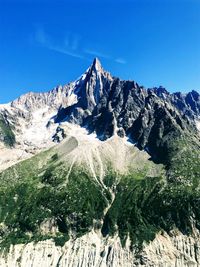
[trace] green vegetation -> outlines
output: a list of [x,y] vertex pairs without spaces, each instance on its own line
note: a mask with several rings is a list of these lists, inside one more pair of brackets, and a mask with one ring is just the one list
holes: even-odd
[[144,179],[138,180],[134,180],[134,174],[132,178],[122,180],[117,187],[116,196],[112,206],[109,210],[105,217],[104,224],[102,228],[102,232],[105,237],[108,233],[112,235],[118,230],[123,246],[129,234],[133,246],[141,246],[144,241],[149,241],[154,239],[156,233],[162,230],[169,232],[175,228],[177,228],[185,234],[191,233],[192,229],[191,217],[196,219],[196,226],[199,230],[200,214],[200,192],[191,187],[187,187],[180,185],[175,186],[173,185],[165,184],[165,181],[161,178],[157,177],[147,177]]
[[[145,175],[145,171],[138,173],[134,173],[121,177],[116,187],[115,198],[111,207],[108,211],[105,217],[101,233],[105,236],[109,234],[112,235],[118,231],[120,237],[123,245],[129,235],[133,246],[141,247],[144,241],[149,241],[154,239],[156,233],[163,230],[169,233],[172,229],[176,228],[185,234],[190,234],[192,231],[192,225],[195,221],[195,226],[200,230],[200,156],[198,142],[188,139],[181,138],[172,144],[168,151],[169,159],[167,166],[166,164],[167,177],[149,177]],[[112,176],[105,179],[108,186],[112,183]]]
[[[200,164],[199,151],[195,143],[180,140],[174,145],[173,154],[167,167],[167,176],[155,175],[149,175],[148,167],[153,165],[145,165],[143,170],[131,172],[125,175],[118,175],[110,166],[103,180],[94,178],[83,167],[74,165],[71,170],[67,163],[62,161],[53,149],[41,153],[8,169],[0,174],[0,239],[2,248],[8,247],[13,244],[49,239],[54,239],[56,245],[63,245],[70,237],[71,232],[76,237],[82,236],[93,228],[101,229],[103,236],[112,235],[118,233],[124,246],[128,235],[133,246],[141,247],[144,241],[154,240],[156,233],[163,230],[169,232],[175,228],[186,234],[192,233],[192,222],[200,230],[200,207],[199,168]],[[42,223],[54,219],[56,231],[42,232]],[[105,215],[104,212],[109,205],[109,209]]]
[[136,174],[136,180],[133,174],[122,178],[121,182],[117,185],[116,192],[116,196],[112,206],[105,217],[104,224],[102,228],[102,232],[104,236],[108,234],[113,235],[118,229],[119,235],[124,245],[129,233],[131,239],[133,243],[139,243],[145,240],[151,240],[154,236],[157,229],[154,225],[148,222],[148,215],[147,213],[148,209],[147,205],[149,201],[154,195],[158,193],[161,187],[162,183],[161,178],[157,177],[158,178],[147,177],[145,178],[141,176],[141,179],[138,179],[139,174]]
[[6,145],[11,147],[12,146],[15,144],[15,136],[10,125],[5,118],[1,115],[0,116],[0,140],[2,140],[5,144]]
[[175,147],[177,152],[176,153],[172,153],[171,156],[170,161],[167,167],[168,171],[168,180],[174,184],[181,184],[190,185],[190,186],[195,188],[199,186],[200,170],[200,144],[189,139],[181,139],[174,143],[174,147]]
[[[23,162],[12,168],[8,169],[6,173],[9,177],[15,172],[21,173],[26,168],[26,172],[20,175],[20,178],[16,177],[11,184],[4,180],[5,173],[2,174],[1,179],[2,185],[0,189],[0,223],[4,224],[6,230],[0,232],[2,240],[2,248],[11,244],[22,243],[37,240],[43,240],[47,236],[41,232],[41,224],[47,219],[55,218],[58,235],[49,233],[48,237],[54,239],[56,244],[64,244],[69,238],[69,229],[79,237],[91,229],[94,220],[100,220],[103,216],[103,212],[108,204],[107,195],[97,182],[90,177],[88,173],[81,169],[77,168],[72,169],[69,175],[67,168],[61,163],[55,161],[55,155],[52,160],[51,156],[48,162],[37,171],[34,167],[28,171],[27,166],[31,167],[29,160]],[[31,159],[32,163],[39,164],[38,156]]]

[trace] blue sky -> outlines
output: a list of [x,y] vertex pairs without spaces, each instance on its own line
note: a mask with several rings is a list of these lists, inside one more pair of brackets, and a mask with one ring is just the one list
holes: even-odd
[[87,69],[95,56],[99,57],[105,69],[110,71],[114,76],[118,76],[123,79],[131,79],[146,87],[163,85],[170,91],[181,91],[185,92],[194,89],[200,92],[200,0],[106,0],[76,0],[72,1],[56,0],[0,0],[0,103],[7,102],[28,91],[47,91],[60,84],[64,84],[77,78]]

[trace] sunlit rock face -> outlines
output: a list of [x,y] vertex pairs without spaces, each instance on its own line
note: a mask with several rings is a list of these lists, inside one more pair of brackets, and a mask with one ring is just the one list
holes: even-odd
[[0,266],[5,267],[14,267],[39,266],[46,267],[50,266],[55,267],[59,266],[62,267],[108,267],[106,266],[113,267],[142,267],[144,266],[149,267],[153,266],[158,267],[198,267],[200,263],[200,256],[199,245],[200,247],[199,235],[195,237],[187,237],[179,233],[171,236],[165,234],[161,235],[157,235],[154,241],[144,247],[139,253],[134,250],[131,251],[128,244],[122,248],[119,238],[115,237],[106,240],[94,232],[92,232],[78,239],[68,241],[62,248],[56,245],[51,241],[42,241],[36,244],[32,243],[25,245],[20,245],[12,246],[7,254],[3,254],[0,259]]
[[[200,95],[194,90],[187,94],[177,93],[170,94],[165,88],[161,87],[150,89],[145,89],[133,81],[124,81],[112,76],[111,74],[103,69],[99,60],[95,58],[92,64],[82,76],[75,81],[63,86],[59,86],[46,93],[28,93],[9,103],[4,105],[0,105],[0,139],[2,150],[5,155],[4,160],[1,158],[1,170],[9,166],[40,151],[53,145],[54,138],[62,123],[66,121],[79,125],[87,129],[91,133],[96,133],[99,139],[105,140],[117,133],[120,136],[128,136],[133,143],[136,143],[139,148],[148,150],[154,160],[162,162],[168,160],[164,156],[171,139],[176,138],[184,131],[197,131],[200,112]],[[11,146],[13,149],[12,157],[6,157]]]

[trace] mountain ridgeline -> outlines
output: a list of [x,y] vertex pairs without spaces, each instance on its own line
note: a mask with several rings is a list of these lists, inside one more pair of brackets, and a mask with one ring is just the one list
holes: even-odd
[[141,149],[147,149],[154,161],[159,162],[166,163],[170,160],[169,151],[170,143],[178,140],[183,133],[189,137],[191,132],[192,136],[197,131],[195,121],[200,115],[200,96],[195,90],[187,94],[176,93],[170,94],[167,90],[162,87],[150,89],[146,90],[133,81],[123,81],[118,78],[112,77],[109,73],[104,71],[97,58],[86,74],[85,79],[78,84],[75,89],[78,99],[77,103],[65,108],[61,107],[55,119],[56,123],[66,120],[80,125],[87,128],[90,133],[95,132],[100,140],[105,140],[117,133],[120,137],[126,136]]
[[[128,267],[141,266],[169,267],[200,266],[200,254],[199,250],[200,230],[200,96],[198,92],[192,91],[186,94],[180,93],[170,93],[163,87],[147,89],[133,81],[125,81],[115,77],[103,69],[98,59],[95,59],[92,65],[77,81],[58,87],[47,93],[29,93],[6,105],[0,105],[0,161],[1,165],[0,180],[0,245],[2,250],[0,258],[0,266],[26,266],[27,260],[26,255],[31,255],[28,260],[30,266],[37,267],[36,261],[45,266],[45,262],[49,262],[49,266],[80,266],[84,267],[105,266],[124,266]],[[40,258],[30,246],[36,243],[45,258]],[[44,244],[48,244],[54,252],[49,253]],[[19,244],[26,244],[24,248],[18,249]]]

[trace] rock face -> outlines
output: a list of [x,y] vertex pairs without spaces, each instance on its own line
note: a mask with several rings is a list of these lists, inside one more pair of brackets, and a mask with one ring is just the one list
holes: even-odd
[[152,157],[154,161],[165,163],[168,161],[167,151],[171,144],[171,140],[178,139],[183,132],[198,132],[200,111],[200,95],[195,90],[187,94],[177,93],[171,94],[163,87],[148,89],[147,90],[133,81],[124,81],[112,76],[102,68],[101,64],[98,59],[94,59],[93,63],[83,75],[76,81],[64,86],[59,86],[52,90],[46,93],[29,93],[22,96],[8,104],[0,106],[0,146],[7,145],[4,148],[4,154],[7,155],[9,147],[15,148],[13,152],[13,159],[10,159],[5,156],[6,160],[1,161],[1,169],[4,169],[12,164],[39,152],[42,149],[49,147],[60,140],[55,138],[57,132],[62,131],[59,125],[66,121],[77,124],[85,128],[91,133],[96,133],[100,140],[105,140],[116,133],[121,137],[126,136],[141,149],[146,149]]
[[53,141],[53,136],[54,136],[59,125],[52,123],[53,118],[61,105],[64,107],[76,102],[76,97],[73,93],[74,84],[71,83],[65,86],[59,86],[52,90],[46,93],[28,93],[5,105],[0,105],[0,170],[4,169],[21,160],[28,158],[42,150],[50,147],[55,144]]
[[104,140],[110,137],[116,132],[120,136],[126,135],[142,149],[147,149],[155,161],[166,162],[167,159],[164,156],[171,139],[178,138],[183,131],[196,131],[195,119],[200,116],[200,96],[197,92],[193,91],[185,95],[180,93],[170,94],[167,90],[162,87],[150,89],[146,90],[133,81],[122,81],[117,78],[111,77],[111,75],[103,70],[99,61],[95,59],[92,65],[86,73],[84,78],[77,86],[75,90],[77,93],[77,103],[65,108],[60,108],[55,118],[55,122],[61,122],[64,120],[75,123],[87,128],[91,132],[96,132],[99,139]]
[[0,267],[25,267],[29,266],[54,267],[135,267],[196,267],[200,266],[200,238],[199,234],[195,237],[186,237],[178,232],[173,234],[175,236],[170,236],[165,233],[157,235],[153,242],[145,245],[141,251],[130,250],[128,244],[122,248],[119,238],[115,237],[109,239],[105,239],[93,231],[88,234],[75,240],[71,240],[66,243],[64,247],[55,246],[54,242],[50,240],[46,241],[42,241],[36,244],[32,243],[25,245],[20,245],[12,246],[9,251],[1,255],[0,262]]

